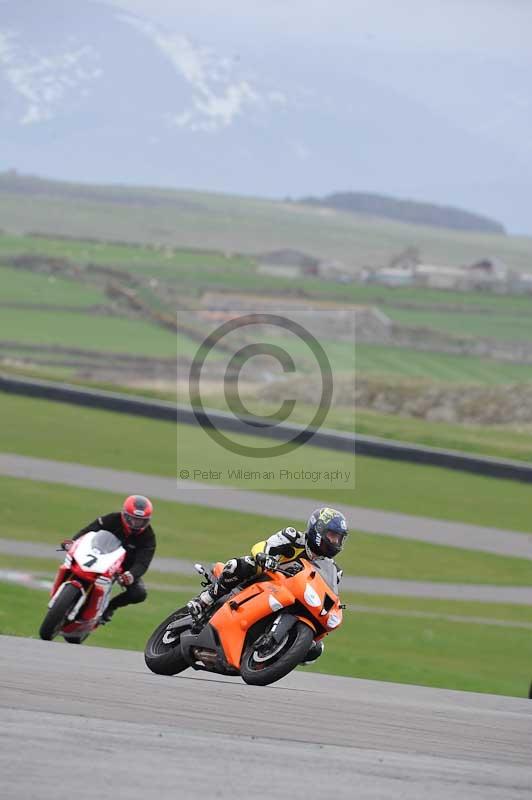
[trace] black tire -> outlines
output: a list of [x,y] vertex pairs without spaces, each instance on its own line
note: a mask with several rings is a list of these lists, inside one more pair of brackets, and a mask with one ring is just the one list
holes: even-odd
[[54,604],[48,611],[40,627],[39,634],[41,639],[49,641],[53,639],[60,631],[65,621],[65,619],[79,599],[82,591],[77,587],[71,584],[66,584],[60,593]]
[[78,645],[83,643],[89,635],[88,631],[87,633],[82,634],[79,636],[65,636],[63,637],[65,641],[65,642],[73,644],[79,644]]
[[269,660],[257,663],[254,659],[255,649],[255,642],[250,643],[245,649],[241,660],[240,671],[242,678],[247,684],[264,686],[275,682],[288,674],[302,661],[313,641],[315,633],[306,623],[299,621],[288,632],[286,642],[282,649]]
[[176,633],[176,638],[169,644],[162,641],[169,624],[180,617],[188,616],[188,610],[184,607],[174,612],[161,623],[152,634],[145,647],[144,655],[146,664],[151,671],[157,674],[164,675],[175,675],[189,667],[182,656],[179,642],[180,638],[180,633]]

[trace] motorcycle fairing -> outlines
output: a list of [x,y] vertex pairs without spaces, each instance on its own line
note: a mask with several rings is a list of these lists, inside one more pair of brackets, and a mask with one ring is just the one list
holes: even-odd
[[210,623],[216,630],[224,653],[228,663],[235,668],[239,668],[243,648],[248,630],[257,621],[271,616],[272,612],[271,597],[281,607],[288,607],[294,604],[295,600],[294,595],[283,585],[278,585],[273,582],[254,583],[243,590],[221,607],[211,618]]
[[125,554],[126,552],[117,539],[118,547],[108,552],[102,552],[98,547],[98,541],[104,531],[99,531],[86,534],[80,539],[75,541],[75,545],[68,553],[85,572],[104,574],[108,573],[111,574],[115,565]]
[[294,605],[299,597],[299,608],[303,613],[296,612],[296,617],[314,629],[316,641],[322,638],[328,631],[342,623],[342,613],[337,595],[333,600],[330,587],[319,570],[311,563],[305,564],[301,571],[289,577],[279,572],[270,573],[270,580],[254,582],[230,599],[212,616],[210,623],[217,631],[227,662],[235,668],[239,668],[247,632],[255,622]]

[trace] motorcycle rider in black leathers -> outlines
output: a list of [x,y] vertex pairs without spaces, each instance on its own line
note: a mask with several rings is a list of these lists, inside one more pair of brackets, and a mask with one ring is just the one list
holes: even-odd
[[[345,516],[333,508],[323,507],[314,511],[310,517],[305,532],[301,532],[292,527],[285,528],[253,546],[250,556],[234,558],[227,561],[218,580],[198,596],[190,601],[187,606],[194,619],[200,620],[207,609],[220,597],[233,589],[243,582],[280,563],[298,560],[302,556],[310,560],[319,557],[332,558],[341,551],[348,532]],[[312,643],[303,663],[307,664],[314,663],[324,651],[323,641]],[[338,569],[338,576],[341,577],[342,571]]]
[[62,541],[63,549],[68,550],[72,542],[90,531],[108,530],[117,537],[127,552],[118,581],[126,590],[113,598],[105,610],[100,620],[100,625],[110,621],[116,609],[130,604],[143,602],[146,598],[147,594],[142,577],[149,567],[156,549],[156,539],[151,523],[153,507],[149,499],[140,495],[130,495],[124,502],[121,512],[114,512],[98,517],[82,529],[70,539]]

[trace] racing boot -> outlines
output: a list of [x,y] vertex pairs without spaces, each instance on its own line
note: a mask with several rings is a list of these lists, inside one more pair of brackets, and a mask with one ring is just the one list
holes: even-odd
[[187,603],[187,608],[190,614],[196,622],[200,621],[209,607],[214,603],[214,597],[212,591],[215,587],[208,587],[210,588],[204,591],[198,596]]
[[303,665],[309,665],[314,664],[317,660],[322,654],[324,650],[324,644],[321,640],[317,642],[313,642],[306,654],[304,660],[300,663]]
[[104,625],[110,622],[113,616],[115,609],[109,604],[101,616],[99,621],[99,625]]

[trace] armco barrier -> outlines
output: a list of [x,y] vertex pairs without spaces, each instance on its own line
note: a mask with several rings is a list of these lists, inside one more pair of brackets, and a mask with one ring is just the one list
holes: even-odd
[[[532,483],[532,464],[509,460],[475,455],[366,436],[322,429],[315,433],[309,443],[314,446],[378,458],[434,466],[516,481]],[[186,424],[198,424],[198,417],[190,407],[118,393],[83,388],[72,385],[0,375],[0,391],[17,395],[40,398],[134,415]],[[228,413],[209,409],[202,419],[203,424],[213,424],[226,431],[282,440],[295,436],[303,431],[302,427],[285,423],[274,427],[259,424],[254,420],[239,419]]]

